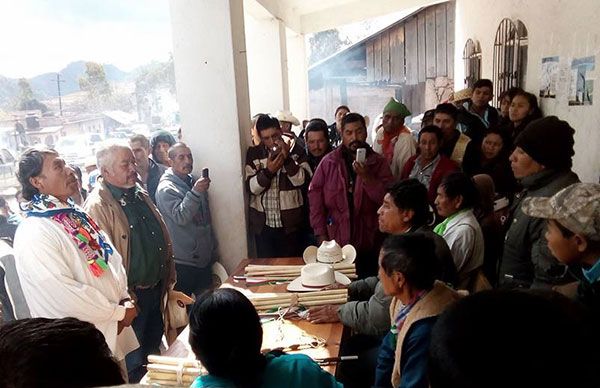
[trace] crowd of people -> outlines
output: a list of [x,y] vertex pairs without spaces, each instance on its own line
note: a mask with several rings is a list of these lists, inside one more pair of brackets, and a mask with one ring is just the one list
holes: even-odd
[[[347,386],[354,387],[597,386],[598,337],[593,328],[600,315],[600,184],[581,183],[572,169],[575,129],[555,116],[543,117],[534,95],[515,87],[499,96],[500,110],[492,108],[493,84],[484,78],[468,89],[455,93],[455,99],[424,113],[418,134],[404,124],[411,111],[393,97],[382,109],[382,120],[370,136],[366,118],[344,105],[337,108],[333,125],[319,118],[306,121],[299,136],[292,129],[301,122],[288,111],[253,116],[252,146],[247,149],[244,172],[249,201],[248,224],[257,258],[299,257],[307,246],[330,241],[355,246],[357,279],[348,286],[349,303],[308,308],[307,319],[314,324],[340,322],[351,329],[341,344],[340,355],[359,355],[357,360],[339,363],[335,377],[327,373],[307,356],[260,352],[263,334],[257,312],[243,294],[229,289],[212,289],[212,264],[219,260],[218,245],[211,221],[208,171],[198,178],[193,175],[194,161],[190,147],[159,130],[150,139],[136,134],[127,145],[106,144],[97,151],[93,188],[82,190],[81,177],[52,149],[29,149],[19,159],[18,178],[22,186],[22,215],[13,240],[14,266],[30,318],[0,326],[0,358],[17,353],[14,336],[22,334],[32,361],[49,356],[35,353],[36,341],[60,344],[56,336],[82,336],[80,343],[65,340],[65,350],[87,354],[83,346],[102,336],[105,342],[86,357],[122,367],[123,375],[89,376],[100,384],[140,381],[148,354],[159,354],[163,336],[170,344],[178,333],[170,311],[189,294],[197,298],[190,310],[190,346],[209,373],[195,380],[193,387]],[[22,373],[5,366],[0,378],[26,381]],[[20,318],[5,297],[3,317]],[[41,369],[27,374],[27,381],[48,372]],[[29,369],[13,359],[13,368]]]

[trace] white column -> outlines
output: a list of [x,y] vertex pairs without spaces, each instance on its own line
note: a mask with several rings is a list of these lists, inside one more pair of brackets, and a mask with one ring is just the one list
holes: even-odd
[[285,27],[283,23],[265,11],[257,14],[256,10],[252,15],[246,14],[246,22],[245,27],[247,39],[248,73],[250,96],[250,105],[252,114],[263,113],[274,113],[278,110],[289,109],[288,77],[286,64],[287,58]]
[[305,36],[286,28],[287,52],[287,70],[289,87],[290,105],[290,109],[300,121],[311,118],[309,114],[308,85],[308,74],[307,57],[305,47]]
[[221,260],[230,272],[248,254],[246,216],[247,210],[244,177],[245,152],[250,142],[250,116],[245,41],[243,5],[243,0],[170,0],[170,7],[177,92],[181,115],[183,139],[191,148],[194,156],[194,171],[197,175],[204,166],[209,168],[212,181],[209,193],[211,204],[212,220],[220,246]]

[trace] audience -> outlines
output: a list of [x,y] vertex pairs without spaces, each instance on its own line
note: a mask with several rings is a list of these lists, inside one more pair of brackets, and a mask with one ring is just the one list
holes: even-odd
[[516,196],[511,208],[509,227],[506,236],[500,270],[500,286],[508,288],[522,287],[547,288],[572,282],[573,278],[568,272],[566,266],[557,261],[549,251],[543,238],[544,220],[524,214],[521,207],[525,198],[545,197],[553,195],[563,188],[579,181],[577,175],[571,171],[574,141],[573,136],[575,131],[568,123],[553,116],[531,122],[515,140],[516,147],[510,157],[511,166],[515,176],[524,189]]
[[74,172],[55,150],[33,148],[24,152],[19,159],[17,177],[22,186],[25,203],[26,218],[19,224],[14,241],[14,254],[17,273],[26,302],[32,317],[58,318],[73,317],[94,324],[102,333],[109,347],[117,359],[121,360],[136,347],[135,335],[129,327],[138,313],[128,293],[127,276],[123,267],[120,251],[97,225],[93,216],[76,207],[70,197],[78,191],[78,183]]
[[168,156],[168,150],[172,145],[176,143],[174,136],[169,132],[165,130],[156,130],[152,135],[150,139],[150,146],[152,159],[157,163],[161,164],[166,167],[170,166],[169,165]]
[[[374,380],[375,358],[382,337],[390,328],[389,309],[391,298],[384,294],[383,287],[378,277],[374,276],[354,281],[348,287],[350,302],[340,306],[329,305],[310,308],[308,318],[311,323],[325,323],[341,321],[344,325],[352,329],[354,335],[347,341],[342,343],[341,354],[359,354],[359,360],[352,362],[346,362],[338,366],[338,376],[345,386],[352,387],[372,386]],[[456,281],[456,269],[449,249],[443,238],[429,231],[428,225],[434,217],[430,210],[426,195],[426,188],[416,180],[410,179],[395,184],[386,194],[378,212],[380,232],[396,235],[419,232],[424,233],[434,241],[436,257],[439,271],[435,278],[453,285]]]
[[528,216],[541,218],[547,220],[547,229],[545,235],[550,252],[561,262],[568,266],[579,282],[575,297],[592,311],[596,319],[600,318],[600,184],[586,183],[576,183],[563,189],[550,198],[527,198],[523,204],[523,212]]
[[332,150],[328,136],[328,128],[326,122],[318,117],[309,121],[304,132],[305,142],[306,143],[307,159],[308,163],[313,173],[316,172],[317,168],[324,156],[328,154]]
[[223,288],[206,292],[193,306],[190,313],[190,330],[189,343],[197,358],[208,371],[208,375],[197,377],[191,388],[210,387],[259,387],[263,388],[278,387],[342,387],[333,376],[323,370],[308,356],[301,354],[283,354],[279,352],[261,353],[263,333],[259,317],[252,303],[239,291],[229,288]]
[[0,386],[10,388],[27,388],[36,387],[59,388],[79,388],[113,386],[125,383],[118,364],[113,358],[104,336],[94,325],[72,318],[55,319],[37,318],[30,318],[16,321],[0,326]]
[[169,344],[177,334],[172,331],[165,306],[167,292],[172,290],[176,277],[170,237],[161,215],[147,194],[137,182],[134,154],[129,147],[116,144],[105,144],[97,152],[97,163],[101,173],[95,188],[86,201],[85,208],[115,245],[115,250],[121,253],[127,273],[129,292],[134,295],[139,309],[139,315],[132,325],[140,343],[140,347],[128,355],[126,359],[130,382],[137,382],[142,378],[145,372],[146,357],[150,354],[159,354],[159,349],[164,331]]
[[342,140],[342,120],[345,115],[350,112],[350,108],[345,105],[341,105],[336,108],[334,116],[335,116],[335,122],[331,124],[328,128],[329,128],[329,138],[332,148],[337,148],[341,144]]
[[431,388],[503,388],[507,387],[524,388],[536,387],[553,388],[571,387],[575,388],[594,387],[598,386],[598,333],[580,307],[557,293],[543,292],[508,291],[504,290],[482,292],[466,297],[448,308],[438,319],[432,331],[429,363]]
[[509,89],[504,91],[500,95],[498,99],[500,105],[499,112],[500,117],[499,118],[499,126],[504,127],[510,123],[509,114],[509,109],[513,98],[517,93],[522,91],[522,89],[517,87],[513,87]]
[[393,297],[390,308],[391,328],[381,344],[377,363],[375,387],[388,387],[390,383],[394,387],[428,387],[428,352],[432,328],[437,318],[446,308],[459,299],[459,294],[441,282],[436,281],[437,267],[438,263],[431,239],[420,233],[416,233],[387,237],[380,258],[379,275],[385,294]]
[[212,226],[208,195],[210,184],[210,178],[204,177],[197,179],[191,175],[194,163],[191,150],[185,143],[176,143],[170,148],[168,153],[171,167],[162,175],[156,194],[157,206],[162,215],[173,244],[173,249],[177,278],[175,289],[189,295],[193,294],[198,297],[203,291],[212,285],[212,264],[218,260],[217,243]]
[[250,197],[249,228],[255,239],[258,257],[264,258],[300,256],[301,252],[302,230],[305,224],[303,206],[302,187],[312,174],[306,159],[305,151],[296,144],[290,150],[290,145],[284,141],[279,121],[274,117],[267,115],[261,115],[257,118],[256,127],[261,139],[260,145],[250,147],[246,152],[245,178]]
[[278,120],[281,127],[282,133],[294,139],[294,140],[302,150],[306,148],[305,140],[301,135],[300,137],[295,134],[292,129],[293,126],[300,126],[300,121],[288,110],[284,110],[282,111],[277,111],[275,116]]
[[434,203],[437,193],[437,189],[442,179],[448,174],[459,169],[458,164],[439,152],[442,141],[442,133],[439,127],[431,125],[421,129],[418,136],[418,143],[419,153],[409,158],[402,170],[401,179],[405,179],[412,178],[416,179],[426,187],[428,192],[427,196],[430,204]]
[[491,80],[487,79],[479,79],[474,84],[471,99],[466,102],[459,107],[459,112],[458,121],[464,128],[463,133],[473,140],[476,144],[481,144],[486,130],[497,125],[499,120],[497,110],[489,104],[493,97],[493,84]]
[[498,268],[502,254],[502,250],[504,242],[504,231],[501,223],[494,213],[494,183],[489,175],[481,174],[473,176],[473,180],[479,194],[479,199],[477,204],[474,208],[474,214],[481,228],[484,240],[484,250],[483,273],[489,283],[493,286],[497,286],[498,280]]
[[475,281],[484,261],[484,241],[481,228],[473,212],[473,208],[477,203],[479,195],[473,181],[463,173],[457,172],[445,177],[438,188],[438,193],[435,203],[439,215],[446,218],[435,227],[434,231],[445,239],[452,253],[458,274],[458,280],[456,286],[461,289],[473,290]]
[[378,129],[376,136],[373,143],[373,150],[383,156],[390,166],[394,178],[399,178],[401,174],[403,167],[408,159],[416,153],[416,143],[409,128],[404,125],[405,118],[412,114],[405,105],[392,98],[383,109],[383,116],[382,127]]
[[509,137],[514,141],[518,136],[527,126],[531,122],[542,117],[542,113],[538,106],[537,99],[534,94],[519,90],[514,93],[509,109],[509,118],[510,122],[505,128]]
[[462,133],[457,129],[458,119],[458,109],[451,104],[446,103],[437,105],[434,116],[433,124],[441,129],[442,135],[442,140],[439,152],[454,161],[459,165],[462,165],[463,159],[468,157],[469,153],[472,152],[473,147],[477,147],[468,136]]
[[463,170],[467,175],[472,176],[479,174],[486,174],[490,176],[494,183],[496,192],[501,196],[511,200],[517,190],[517,183],[510,166],[509,156],[512,149],[512,142],[504,130],[495,127],[487,130],[483,139],[480,149],[470,155],[463,163]]
[[[386,187],[392,180],[391,171],[384,158],[373,151],[366,142],[367,133],[364,119],[359,113],[349,113],[342,118],[342,145],[324,157],[311,182],[308,193],[310,206],[310,222],[318,241],[336,240],[341,246],[351,243],[358,251],[356,266],[357,272],[360,278],[374,275],[377,271],[377,258],[382,237],[377,230],[377,210],[383,199]],[[366,149],[366,159],[364,164],[355,161],[358,148]]]
[[156,192],[160,179],[167,167],[164,165],[157,162],[152,158],[150,158],[150,143],[144,135],[136,134],[129,139],[129,145],[133,152],[136,163],[136,171],[141,184],[147,191],[152,201],[156,204]]

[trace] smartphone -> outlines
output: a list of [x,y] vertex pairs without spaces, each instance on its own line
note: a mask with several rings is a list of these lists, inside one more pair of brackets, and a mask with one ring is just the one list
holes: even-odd
[[209,178],[209,169],[207,168],[203,168],[201,172],[201,177],[204,178]]
[[364,148],[358,148],[356,151],[356,162],[361,163],[359,164],[364,164],[366,159],[366,149]]

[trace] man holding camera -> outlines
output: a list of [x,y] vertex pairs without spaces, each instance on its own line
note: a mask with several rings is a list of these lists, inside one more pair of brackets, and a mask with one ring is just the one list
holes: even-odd
[[191,174],[193,169],[193,159],[191,149],[185,143],[175,143],[168,151],[168,156],[171,167],[166,170],[159,182],[156,195],[157,205],[162,215],[173,242],[173,248],[178,281],[175,285],[175,289],[189,295],[193,294],[198,296],[212,285],[212,265],[218,258],[216,238],[211,223],[211,217],[209,208],[208,193],[210,182],[208,175],[208,169],[204,169],[201,178],[196,180]]
[[255,236],[258,257],[285,257],[300,256],[302,248],[301,243],[302,236],[301,232],[305,223],[305,219],[303,210],[304,202],[301,190],[304,184],[312,174],[305,152],[292,138],[286,137],[286,142],[278,120],[270,115],[260,114],[256,122],[256,128],[261,140],[261,144],[249,148],[247,152],[245,170],[247,187],[250,195],[250,206],[249,217],[250,229]]
[[383,237],[378,230],[378,220],[377,211],[382,202],[388,185],[393,179],[389,165],[384,157],[374,152],[366,142],[367,132],[364,117],[357,113],[347,113],[342,120],[342,145],[323,158],[311,182],[308,194],[310,206],[310,222],[319,243],[324,240],[336,240],[340,245],[351,244],[357,249],[356,269],[359,278],[377,275],[379,250]]

